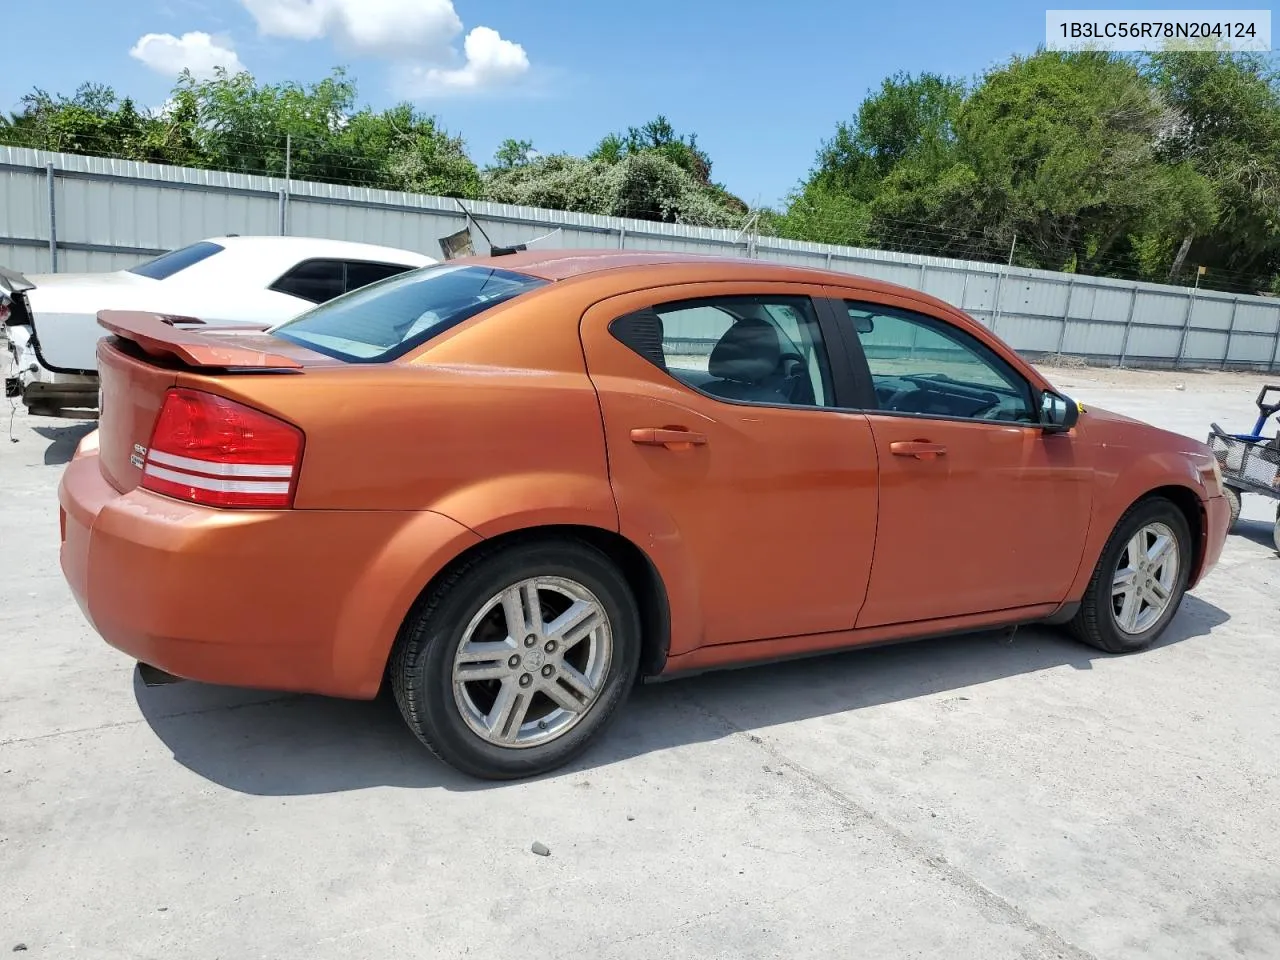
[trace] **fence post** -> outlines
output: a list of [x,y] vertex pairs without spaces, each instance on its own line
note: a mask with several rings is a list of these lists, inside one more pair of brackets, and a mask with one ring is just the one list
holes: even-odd
[[1000,305],[1005,275],[1005,269],[1002,267],[998,275],[991,320],[989,328],[993,334],[996,332],[1000,311]]
[[1119,367],[1123,368],[1127,357],[1127,353],[1132,327],[1132,323],[1139,292],[1136,283],[1132,289],[1132,296],[1126,318],[1118,364]]
[[925,283],[927,264],[922,262],[920,269],[920,274],[918,282],[918,289],[923,293],[925,289]]
[[57,225],[56,212],[55,169],[53,161],[49,161],[46,165],[46,173],[49,223],[49,243],[50,273],[58,273]]
[[1055,354],[1060,357],[1062,354],[1069,322],[1071,303],[1071,298],[1073,293],[1075,276],[1073,275],[1067,282],[1066,297],[1064,311]]
[[1229,359],[1232,338],[1236,320],[1236,316],[1239,304],[1239,298],[1237,295],[1233,300],[1227,333],[1226,344],[1220,369],[1225,369]]
[[280,188],[278,193],[279,203],[279,233],[282,237],[287,234],[287,188]]
[[833,256],[832,251],[828,250],[826,254],[826,268],[829,272],[832,267],[832,262]]
[[1276,319],[1277,327],[1273,333],[1272,348],[1269,356],[1267,360],[1267,371],[1272,373],[1275,369],[1277,354],[1280,353],[1280,311],[1277,311]]
[[626,231],[625,224],[619,226],[619,234],[618,249],[625,249]]
[[1174,359],[1174,368],[1176,369],[1180,364],[1183,358],[1184,351],[1190,328],[1195,299],[1198,288],[1193,288],[1189,292],[1182,330],[1178,349]]

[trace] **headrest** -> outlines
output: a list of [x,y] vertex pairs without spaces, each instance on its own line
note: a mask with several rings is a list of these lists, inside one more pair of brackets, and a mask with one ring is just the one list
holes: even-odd
[[712,350],[708,365],[708,372],[716,378],[744,383],[758,383],[776,371],[781,358],[781,348],[776,331],[768,322],[757,318],[747,318],[736,322],[721,338]]

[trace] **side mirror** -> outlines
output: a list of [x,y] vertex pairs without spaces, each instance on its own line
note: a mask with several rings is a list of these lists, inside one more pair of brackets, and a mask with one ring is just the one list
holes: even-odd
[[1078,420],[1079,408],[1075,401],[1051,391],[1045,391],[1041,394],[1039,416],[1041,425],[1045,432],[1050,433],[1066,432],[1073,428]]

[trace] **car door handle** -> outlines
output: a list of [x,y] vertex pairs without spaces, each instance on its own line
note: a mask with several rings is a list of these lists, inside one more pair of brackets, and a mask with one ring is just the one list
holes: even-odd
[[943,456],[947,453],[946,445],[925,441],[898,441],[890,444],[890,452],[896,456],[910,456],[919,459],[933,459]]
[[707,443],[707,436],[703,434],[681,429],[659,428],[636,428],[631,430],[630,435],[632,442],[640,445],[659,446],[664,446],[670,449],[681,449],[694,445],[702,445]]

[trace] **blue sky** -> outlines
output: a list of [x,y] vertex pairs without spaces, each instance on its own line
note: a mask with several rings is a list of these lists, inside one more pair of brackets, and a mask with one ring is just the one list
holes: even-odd
[[0,73],[0,108],[11,109],[33,85],[68,94],[83,80],[106,82],[145,105],[161,105],[180,65],[241,64],[265,81],[319,79],[334,65],[346,65],[359,83],[361,99],[377,106],[412,98],[465,138],[473,158],[484,164],[504,137],[531,140],[540,151],[586,152],[603,134],[665,114],[681,132],[695,131],[714,162],[713,176],[749,202],[776,203],[803,177],[821,141],[853,113],[867,90],[896,70],[930,70],[967,77],[1044,42],[1044,6],[1007,0],[966,3],[932,0],[913,4],[740,0],[560,0],[537,4],[521,0],[140,0],[125,4],[96,0],[48,0],[44,3],[6,3],[4,69]]

